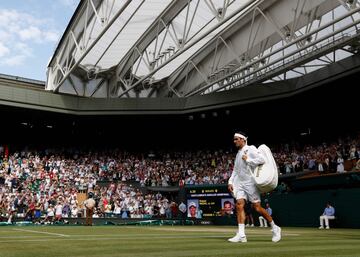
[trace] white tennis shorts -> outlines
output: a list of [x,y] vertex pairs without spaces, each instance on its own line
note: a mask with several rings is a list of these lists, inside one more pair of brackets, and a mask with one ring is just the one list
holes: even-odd
[[248,184],[244,185],[234,186],[233,195],[236,200],[243,199],[244,199],[253,203],[259,202],[261,201],[260,194],[260,193],[255,184],[256,183],[252,184]]

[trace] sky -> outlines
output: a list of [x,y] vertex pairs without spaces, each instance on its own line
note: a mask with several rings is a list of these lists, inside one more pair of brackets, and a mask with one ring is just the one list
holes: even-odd
[[46,71],[47,65],[55,50],[59,41],[69,22],[80,0],[0,0],[0,73],[3,74],[17,76],[32,79],[46,81]]

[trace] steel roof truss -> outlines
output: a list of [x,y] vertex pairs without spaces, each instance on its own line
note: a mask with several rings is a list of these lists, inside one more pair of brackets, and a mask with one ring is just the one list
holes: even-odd
[[[301,51],[306,50],[311,46],[316,47],[316,44],[327,40],[331,40],[331,36],[332,37],[336,35],[341,35],[342,32],[358,24],[360,21],[353,22],[333,32],[326,35],[319,39],[314,40],[309,42],[307,41],[306,45],[299,48],[299,47],[290,54],[286,54],[271,63],[264,65],[263,66],[260,62],[265,60],[277,54],[293,45],[305,40],[305,41],[310,37],[308,36],[314,35],[320,31],[324,30],[331,27],[333,25],[355,13],[360,10],[359,8],[357,8],[352,10],[344,15],[338,18],[333,20],[326,24],[318,28],[307,34],[305,34],[286,44],[284,41],[285,45],[267,54],[260,58],[256,57],[250,62],[231,73],[225,76],[231,76],[241,71],[250,71],[245,77],[256,74],[257,70],[254,69],[254,65],[259,65],[260,69],[264,70],[274,64],[278,63],[283,60],[297,53],[301,53]],[[225,79],[225,77],[214,81],[213,82],[187,93],[185,96],[191,96],[198,93],[203,92],[213,85],[218,83]],[[339,41],[334,44],[338,43],[340,47],[343,43]],[[221,89],[224,87],[219,87],[216,91]]]
[[[56,82],[51,84],[53,90],[55,85],[57,85],[61,81],[63,77],[67,76],[67,72],[69,74],[70,64],[74,63],[74,60],[76,53],[79,49],[81,53],[86,47],[85,39],[86,35],[86,30],[88,23],[90,23],[94,13],[89,16],[89,9],[90,11],[89,5],[90,1],[86,0],[85,3],[85,18],[85,20],[83,16],[79,16],[75,21],[73,27],[69,31],[69,35],[65,39],[62,48],[60,48],[59,52],[55,58],[56,63],[53,68],[49,67],[49,73],[53,72],[54,74],[53,76],[49,76],[53,79],[49,82]],[[81,23],[82,18],[84,21],[84,26],[85,30],[80,29],[77,37],[76,38],[74,30],[78,28],[78,24],[82,24]],[[62,71],[65,71],[65,74],[62,72],[62,77],[56,78],[59,73],[56,69],[60,69]],[[92,1],[92,9],[93,11],[94,4]],[[82,41],[82,46],[77,42]],[[71,56],[71,60],[69,63],[70,54]],[[93,24],[97,21],[94,19]],[[93,27],[92,28],[90,34],[91,36]],[[101,6],[99,3],[99,8]],[[66,56],[63,55],[66,53]]]
[[[90,95],[90,97],[93,97],[98,90],[102,87],[105,81],[105,80],[103,77],[97,84],[93,91]],[[85,90],[84,93],[85,95]]]
[[[246,82],[242,83],[243,84],[238,83],[237,86],[242,86],[242,87],[249,84],[254,81],[260,82],[275,73],[280,73],[284,72],[281,70],[286,70],[285,68],[281,67],[281,66],[285,66],[288,64],[296,65],[290,62],[288,63],[284,63],[280,66],[280,64],[276,67],[279,67],[280,71],[276,71],[278,70],[274,68],[272,68],[268,70],[266,68],[270,67],[280,61],[274,61],[274,62],[267,64],[267,65],[257,69],[252,70],[248,73],[245,75],[241,77],[244,78]],[[305,53],[300,52],[302,51],[298,51],[299,55],[292,58],[292,62],[295,63],[299,63],[308,62],[309,59],[308,56],[315,56],[310,53],[312,52]],[[331,52],[333,47],[332,44],[330,49],[329,48],[325,45],[322,50],[321,48],[317,49],[320,55],[329,58],[323,53],[327,53],[331,49]],[[311,66],[304,65],[303,67],[305,71],[306,74],[307,72],[306,68]],[[305,50],[310,46],[304,46],[301,50]],[[292,56],[289,54],[284,56],[284,59]],[[214,91],[218,91],[224,87],[219,87]],[[338,43],[342,44],[344,43],[340,41]],[[344,40],[347,44],[349,41]],[[239,79],[238,79],[234,81],[239,81]],[[319,51],[323,50],[323,52]],[[261,79],[258,77],[262,77]],[[259,72],[262,71],[261,73]]]
[[358,0],[350,0],[352,1],[346,0],[338,0],[338,2],[342,4],[344,7],[345,8],[349,11],[352,9],[354,9],[358,6],[359,6]]
[[[187,5],[187,0],[178,0],[172,2],[159,16],[150,27],[138,40],[134,45],[128,52],[119,62],[117,66],[113,81],[113,86],[116,86],[119,77],[123,77],[131,68],[131,65],[133,65],[133,61],[132,55],[137,53],[133,50],[136,46],[140,51],[140,52],[144,51],[154,39],[159,34],[162,29],[167,28],[167,24]],[[158,26],[163,25],[163,28],[159,29]],[[139,56],[135,56],[136,60]]]
[[94,65],[95,66],[97,66],[106,53],[110,48],[121,33],[127,25],[132,19],[141,7],[145,1],[146,0],[142,0],[142,1],[137,7],[133,13],[131,15],[126,21],[119,31],[117,33],[115,36],[105,49],[98,59]]
[[[57,92],[63,83],[67,78],[72,71],[76,68],[106,32],[127,7],[130,4],[131,0],[127,0],[123,5],[114,15],[109,21],[109,18],[111,13],[109,12],[106,17],[102,18],[99,16],[97,11],[95,12],[96,9],[92,0],[88,0],[87,5],[91,4],[91,8],[96,17],[93,22],[93,26],[96,21],[100,23],[104,27],[99,34],[98,34],[93,42],[81,52],[79,57],[71,67],[68,66],[64,76],[60,80],[60,81],[53,86],[53,91]],[[76,46],[74,51],[72,51],[72,47],[70,43],[72,36],[68,36],[67,41],[68,42],[65,47],[69,49],[66,59],[67,61],[70,56],[73,58],[75,57]],[[84,31],[87,25],[80,27],[79,37],[84,36]],[[88,17],[88,11],[90,8],[86,7],[86,13],[85,17],[89,18]],[[75,34],[73,30],[70,31]],[[76,40],[77,42],[82,40]],[[91,40],[87,40],[88,43]],[[92,27],[91,31],[94,28]],[[101,4],[99,8],[101,8]],[[82,15],[80,19],[83,17]],[[74,45],[76,45],[74,41]],[[79,27],[74,26],[77,28]],[[90,39],[90,34],[89,37]]]
[[[242,11],[252,5],[250,4],[252,3],[247,4],[247,5],[240,7],[238,11],[234,11],[232,14],[225,18],[207,31],[196,39],[192,40],[188,40],[185,44],[182,40],[183,39],[178,39],[179,43],[178,45],[179,47],[178,51],[175,51],[173,55],[168,58],[167,60],[162,63],[157,65],[154,69],[144,76],[139,80],[119,95],[119,97],[123,96],[124,94],[133,89],[141,83],[146,79],[162,68],[177,57],[178,56],[182,54],[188,49],[197,43],[219,27],[234,16],[239,12]],[[173,26],[171,22],[173,21],[171,21],[169,26]]]

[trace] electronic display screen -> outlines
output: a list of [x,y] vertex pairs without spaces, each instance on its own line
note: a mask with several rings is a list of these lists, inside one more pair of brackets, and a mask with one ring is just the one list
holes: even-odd
[[203,187],[196,186],[192,187],[188,187],[186,190],[187,202],[187,217],[199,219],[204,218],[209,218],[219,216],[232,215],[234,212],[234,199],[228,190],[226,186],[210,187]]

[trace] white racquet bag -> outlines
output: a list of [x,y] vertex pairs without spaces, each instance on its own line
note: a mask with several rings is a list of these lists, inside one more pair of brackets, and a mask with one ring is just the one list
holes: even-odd
[[265,158],[265,162],[263,165],[259,165],[254,171],[254,173],[252,173],[253,177],[258,188],[261,193],[265,193],[269,192],[273,190],[277,187],[278,181],[278,171],[276,163],[269,147],[264,144],[263,144],[258,147],[258,149],[264,157]]

